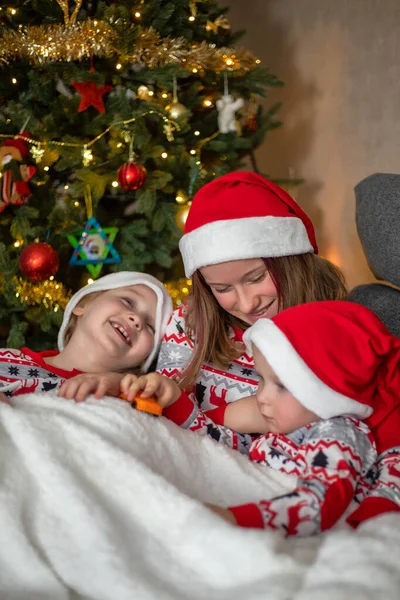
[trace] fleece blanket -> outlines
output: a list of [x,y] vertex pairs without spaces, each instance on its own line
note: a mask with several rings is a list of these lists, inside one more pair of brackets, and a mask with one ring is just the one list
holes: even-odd
[[112,399],[76,404],[47,395],[23,395],[12,400],[12,405],[0,404],[0,600],[62,600],[79,598],[98,600],[243,600],[275,599],[279,600],[398,599],[400,595],[400,518],[398,514],[388,514],[365,523],[355,532],[342,525],[318,538],[286,539],[274,532],[235,528],[204,507],[202,501],[227,505],[271,497],[294,488],[294,479],[250,463],[245,457],[195,433],[183,431],[163,418],[158,419],[132,410],[128,404]]

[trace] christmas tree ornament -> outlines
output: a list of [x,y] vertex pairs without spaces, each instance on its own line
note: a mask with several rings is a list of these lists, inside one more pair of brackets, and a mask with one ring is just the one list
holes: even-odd
[[67,238],[74,249],[74,251],[69,262],[70,266],[85,266],[93,278],[97,278],[104,264],[116,264],[121,262],[121,257],[113,245],[113,243],[119,230],[117,227],[112,227],[102,228],[98,221],[94,217],[90,217],[87,222],[83,230],[78,233],[78,237],[69,234]]
[[225,71],[224,76],[224,95],[220,99],[216,101],[216,105],[218,112],[218,126],[220,133],[224,134],[232,132],[238,132],[238,125],[235,116],[236,111],[243,107],[245,101],[241,98],[234,99],[230,93],[229,95],[227,75]]
[[188,114],[188,109],[183,104],[179,102],[177,92],[177,80],[174,75],[173,84],[173,96],[172,103],[165,108],[171,118],[178,121],[184,119]]
[[123,190],[128,191],[134,191],[142,187],[146,181],[147,176],[147,172],[145,167],[131,159],[120,167],[117,174],[117,179],[120,186]]
[[189,3],[189,7],[191,15],[191,17],[195,18],[197,15],[197,5],[198,3],[202,3],[205,0],[190,0]]
[[82,155],[82,163],[84,167],[88,167],[93,159],[93,155],[91,150],[86,143],[83,147],[81,155]]
[[175,120],[182,120],[187,115],[188,111],[188,109],[182,103],[176,102],[172,102],[171,104],[166,107],[166,109],[168,112],[171,118]]
[[245,132],[249,132],[253,133],[257,131],[258,131],[258,124],[256,115],[253,114],[248,117],[243,123],[243,129]]
[[36,145],[34,144],[31,145],[30,152],[37,164],[41,162],[45,151],[42,147],[40,143]]
[[56,89],[60,94],[68,99],[72,99],[73,98],[73,94],[66,86],[62,80],[58,77],[56,87]]
[[97,278],[102,268],[103,264],[115,264],[121,262],[121,257],[113,245],[116,236],[120,228],[114,227],[102,228],[98,221],[93,216],[93,211],[90,187],[86,186],[84,195],[88,218],[88,220],[83,230],[80,231],[77,237],[71,234],[67,235],[67,239],[73,247],[74,251],[69,262],[70,266],[86,266],[92,277]]
[[31,281],[43,281],[55,275],[59,266],[59,256],[55,249],[49,244],[45,242],[35,242],[25,247],[21,254],[19,260],[19,267],[24,276]]
[[120,186],[123,190],[128,191],[134,191],[142,187],[146,180],[147,176],[147,172],[145,167],[131,159],[120,167],[117,174],[117,179]]
[[208,31],[212,32],[217,33],[219,28],[227,30],[230,30],[230,25],[228,19],[222,15],[221,15],[214,21],[207,21],[205,28]]
[[174,141],[174,137],[173,132],[174,132],[176,128],[171,122],[167,120],[168,121],[164,122],[163,129],[165,135],[168,141],[170,142]]
[[191,202],[188,203],[180,206],[177,211],[175,219],[177,227],[182,231],[184,231],[184,229],[187,218],[190,208]]
[[251,93],[250,98],[248,104],[247,109],[244,115],[243,124],[243,130],[246,135],[246,133],[250,134],[258,131],[258,116],[260,111],[260,107],[256,99],[256,95]]
[[117,174],[117,179],[121,188],[126,191],[135,191],[143,186],[147,177],[147,172],[144,166],[134,161],[133,142],[133,136],[129,131],[125,131],[125,141],[129,143],[129,161],[120,167]]
[[100,113],[105,113],[105,109],[103,99],[104,94],[111,90],[111,86],[109,85],[98,86],[93,82],[72,82],[72,86],[80,93],[82,97],[78,108],[78,112],[81,112],[85,110],[90,106],[94,106]]
[[145,85],[140,85],[137,92],[137,96],[140,100],[144,100],[147,101],[151,100],[154,95],[154,91],[152,89]]
[[134,101],[136,98],[136,94],[129,88],[127,88],[125,94],[127,99],[130,100]]
[[62,9],[64,18],[64,22],[67,27],[75,24],[76,22],[79,11],[82,5],[83,0],[75,0],[75,6],[73,12],[70,14],[69,0],[56,0],[61,9]]
[[0,160],[3,174],[1,182],[0,195],[0,212],[9,204],[20,205],[26,203],[31,193],[28,182],[32,178],[36,172],[36,168],[28,163],[29,151],[29,146],[27,141],[31,137],[25,132],[21,132],[14,138],[5,140],[0,148]]

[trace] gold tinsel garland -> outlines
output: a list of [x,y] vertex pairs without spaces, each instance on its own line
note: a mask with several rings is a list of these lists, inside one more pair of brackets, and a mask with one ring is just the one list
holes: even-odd
[[136,43],[135,54],[127,58],[151,68],[157,68],[169,63],[179,64],[190,71],[194,68],[212,70],[217,72],[229,70],[243,73],[253,69],[258,61],[253,54],[246,50],[223,47],[218,49],[214,44],[203,43],[189,45],[185,38],[162,38],[154,28],[150,28],[141,32]]
[[15,31],[5,31],[0,38],[0,59],[10,61],[25,59],[37,64],[53,61],[69,61],[86,59],[93,55],[104,57],[110,57],[114,55],[113,41],[115,37],[115,31],[104,22],[87,20],[85,22],[66,26],[62,25],[31,26]]
[[30,282],[16,276],[13,280],[15,288],[16,295],[22,303],[32,306],[37,305],[42,305],[47,309],[56,312],[59,310],[64,310],[72,294],[71,290],[67,290],[63,284],[53,280],[48,280],[40,282]]
[[180,278],[180,279],[169,281],[164,284],[172,299],[174,308],[175,308],[182,304],[190,294],[192,289],[192,283],[190,279]]
[[156,30],[152,28],[141,30],[136,42],[134,55],[124,55],[115,46],[117,35],[112,27],[103,22],[87,20],[73,25],[63,25],[39,26],[22,28],[18,31],[5,31],[0,38],[0,62],[24,59],[37,64],[53,61],[67,61],[80,60],[91,56],[116,57],[122,62],[131,63],[138,63],[150,68],[158,68],[168,64],[178,64],[189,71],[201,69],[218,72],[229,71],[242,74],[251,70],[260,62],[252,53],[244,49],[223,47],[219,48],[210,43],[191,44],[184,38],[162,38]]
[[[21,303],[33,306],[43,305],[48,310],[56,312],[59,310],[64,310],[72,295],[71,290],[67,290],[63,284],[54,280],[48,280],[40,282],[32,282],[16,277],[13,280],[15,292]],[[181,278],[164,283],[165,286],[173,301],[174,308],[183,303],[190,294],[192,289],[192,284],[191,279]]]

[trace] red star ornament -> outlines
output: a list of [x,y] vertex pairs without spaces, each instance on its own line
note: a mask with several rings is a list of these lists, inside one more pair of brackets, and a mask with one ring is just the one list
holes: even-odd
[[111,85],[106,85],[99,87],[93,82],[72,82],[72,85],[82,96],[80,104],[78,108],[78,112],[81,112],[85,110],[90,106],[94,106],[99,112],[104,113],[105,109],[103,99],[103,95],[111,89]]

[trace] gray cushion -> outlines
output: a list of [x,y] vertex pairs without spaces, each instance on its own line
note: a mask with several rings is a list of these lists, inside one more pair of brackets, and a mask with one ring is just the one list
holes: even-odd
[[356,204],[356,221],[358,233],[368,262],[373,273],[379,279],[388,281],[400,288],[400,175],[379,173],[370,176],[358,183],[355,188]]
[[[400,288],[400,175],[377,173],[366,178],[356,185],[355,189],[356,203],[356,221],[358,233],[369,265],[376,278],[387,281]],[[383,284],[359,285],[349,293],[348,299],[370,308],[382,321],[394,336],[400,337],[400,291]]]
[[348,296],[348,300],[361,304],[374,312],[381,320],[394,336],[400,337],[400,291],[394,289],[382,284],[371,284],[359,286],[353,289]]

